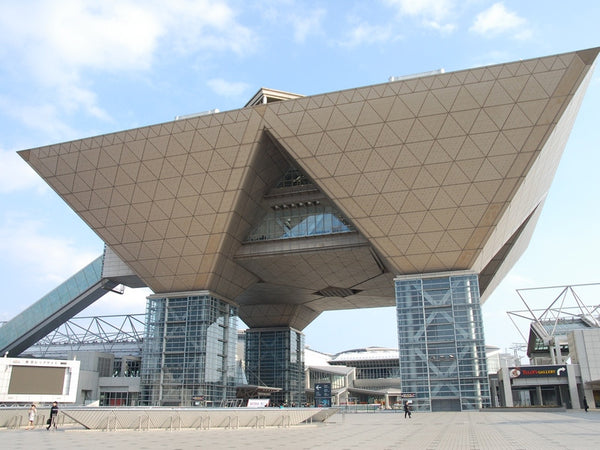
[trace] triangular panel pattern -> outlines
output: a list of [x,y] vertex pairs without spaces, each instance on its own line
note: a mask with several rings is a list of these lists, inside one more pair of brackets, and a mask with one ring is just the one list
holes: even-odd
[[[265,214],[264,196],[293,161],[354,225],[368,246],[373,246],[384,267],[396,274],[484,268],[535,207],[548,189],[550,180],[530,180],[556,168],[599,49],[589,50],[411,79],[282,101],[119,132],[20,152],[22,156],[145,283],[157,293],[208,289],[228,299],[240,298],[261,280],[234,259],[250,230]],[[303,298],[322,309],[358,306],[367,301],[364,293],[342,299]],[[260,267],[274,279],[279,268],[277,258]],[[335,273],[335,259],[320,258],[332,266]],[[305,273],[308,280],[318,279],[315,273]],[[332,282],[329,286],[351,287]]]
[[[543,58],[431,77],[392,83],[384,96],[371,100],[372,86],[352,90],[352,95],[338,95],[332,108],[320,116],[319,126],[289,140],[288,114],[264,114],[269,130],[293,156],[319,187],[332,198],[398,273],[425,272],[440,270],[469,269],[507,208],[516,189],[540,154],[549,135],[578,89],[584,64],[576,54],[562,59],[570,62],[554,64],[555,57]],[[404,218],[420,213],[421,219],[410,227],[390,227],[391,213]],[[430,243],[431,233],[450,235],[458,233],[468,236],[459,250],[452,238]],[[449,223],[435,220],[437,213],[450,205],[459,211]],[[399,177],[394,189],[376,182],[393,176]],[[322,138],[333,134],[336,145],[311,145],[307,142],[324,142]],[[470,213],[475,208],[483,208],[485,214],[477,217]],[[326,172],[315,170],[319,163],[328,168]],[[444,257],[431,258],[434,253],[443,253]]]

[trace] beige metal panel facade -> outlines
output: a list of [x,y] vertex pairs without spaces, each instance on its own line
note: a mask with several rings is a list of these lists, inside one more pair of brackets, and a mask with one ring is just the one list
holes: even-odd
[[[573,115],[565,112],[569,104],[584,91],[583,82],[598,49],[421,78],[304,98],[297,102],[274,105],[265,116],[271,131],[329,197],[333,198],[384,258],[399,274],[466,269],[481,270],[531,212],[548,188],[566,141],[553,136],[567,137],[561,130],[571,128]],[[477,261],[517,192],[522,194],[512,207],[516,212],[483,258]],[[519,189],[528,175],[530,180],[526,189]],[[537,160],[540,169],[531,174],[531,168]]]
[[[596,49],[423,77],[264,104],[222,113],[212,114],[19,152],[103,240],[155,293],[205,289],[239,303],[242,319],[259,318],[260,305],[287,303],[297,306],[282,316],[302,316],[302,323],[326,309],[393,305],[393,275],[470,269],[486,274],[489,287],[495,285],[494,276],[508,270],[502,262],[518,240],[520,250],[526,245],[525,233],[517,240],[518,231],[545,196],[563,150],[598,51]],[[261,254],[259,243],[245,244],[246,237],[271,207],[273,200],[265,197],[292,163],[308,175],[323,198],[329,199],[357,228],[353,239],[363,243],[336,247],[334,240],[321,246],[291,239],[271,254]],[[318,294],[342,289],[358,291],[340,297]]]

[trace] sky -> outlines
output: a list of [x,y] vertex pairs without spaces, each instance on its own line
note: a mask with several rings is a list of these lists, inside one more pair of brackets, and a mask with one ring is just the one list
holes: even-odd
[[[342,0],[317,1],[273,0],[148,0],[138,1],[30,0],[23,2],[0,0],[0,283],[0,321],[9,320],[102,253],[103,243],[15,152],[20,150],[170,121],[177,116],[215,109],[222,111],[240,108],[262,87],[309,95],[386,82],[391,77],[442,69],[447,72],[600,46],[600,2],[589,0],[570,2],[554,0],[378,0],[364,1]],[[518,331],[529,324],[515,326],[506,312],[526,309],[516,289],[598,283],[600,242],[598,235],[600,183],[600,125],[600,71],[595,71],[528,249],[482,307],[486,342],[509,351],[524,340]],[[324,313],[303,330],[310,348],[331,353],[367,346],[397,347],[395,307]],[[127,289],[124,295],[109,294],[84,311],[82,315],[144,313],[147,289]],[[532,308],[544,308],[555,299],[555,289],[526,291]],[[597,286],[581,287],[584,304],[599,303]]]

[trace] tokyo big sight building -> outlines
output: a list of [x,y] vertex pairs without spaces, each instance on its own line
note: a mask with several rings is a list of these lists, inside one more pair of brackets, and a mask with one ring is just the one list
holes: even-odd
[[[133,287],[147,286],[155,293],[148,297],[142,368],[142,403],[150,405],[190,405],[197,398],[216,401],[236,396],[236,317],[247,323],[244,370],[249,385],[277,387],[278,400],[301,403],[304,397],[302,330],[323,311],[397,305],[401,390],[414,396],[415,408],[426,411],[465,410],[490,406],[481,305],[527,247],[588,84],[599,49],[586,50],[459,71],[404,78],[386,83],[310,96],[262,89],[241,109],[180,118],[175,121],[22,151],[20,155],[106,243],[104,255],[95,262],[103,290],[121,284]],[[93,295],[73,310],[80,310],[96,299]]]

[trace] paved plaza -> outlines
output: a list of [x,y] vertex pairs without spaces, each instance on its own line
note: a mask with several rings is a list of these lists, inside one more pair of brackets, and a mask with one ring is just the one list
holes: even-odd
[[98,449],[159,449],[180,450],[197,448],[214,449],[325,449],[332,450],[355,449],[600,449],[600,412],[569,411],[565,412],[492,412],[432,413],[413,414],[412,419],[405,419],[401,412],[386,412],[337,414],[324,423],[318,423],[285,428],[184,430],[172,431],[90,431],[79,428],[66,428],[55,431],[37,430],[0,430],[0,448],[14,450],[38,448],[63,450]]

